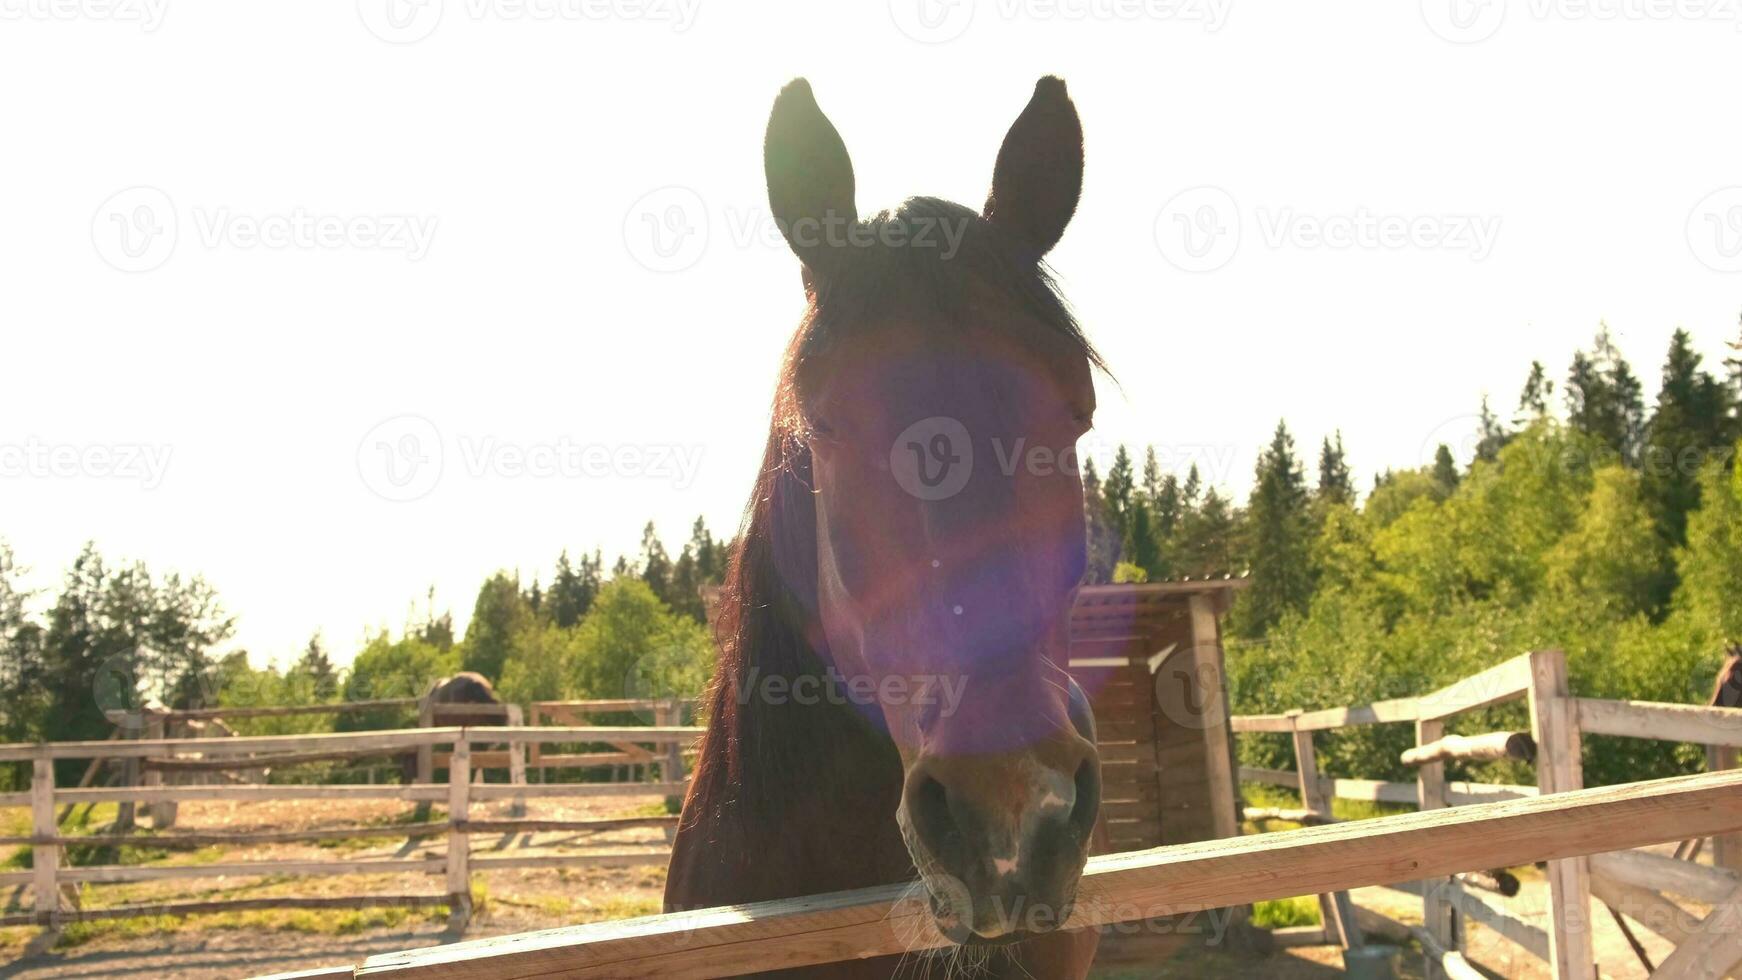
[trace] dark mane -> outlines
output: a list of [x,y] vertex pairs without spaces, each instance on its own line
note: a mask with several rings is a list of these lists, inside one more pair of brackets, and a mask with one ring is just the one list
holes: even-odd
[[[696,763],[685,823],[707,818],[738,825],[750,841],[760,832],[776,833],[792,812],[794,780],[824,799],[860,799],[885,790],[898,796],[903,772],[895,748],[878,727],[852,708],[827,703],[772,705],[739,695],[754,677],[823,677],[827,664],[807,630],[815,620],[816,518],[810,487],[810,455],[801,437],[800,380],[805,367],[824,359],[838,340],[869,323],[919,317],[941,329],[967,325],[974,298],[991,293],[1016,308],[1098,369],[1106,370],[1043,267],[989,222],[965,207],[935,198],[914,198],[857,226],[874,244],[843,246],[847,254],[818,291],[789,346],[777,388],[764,459],[720,597],[715,626],[719,663],[704,702],[712,721]],[[929,226],[934,247],[889,244],[887,233],[900,232],[903,239]],[[940,228],[949,222],[956,248],[951,253]]]

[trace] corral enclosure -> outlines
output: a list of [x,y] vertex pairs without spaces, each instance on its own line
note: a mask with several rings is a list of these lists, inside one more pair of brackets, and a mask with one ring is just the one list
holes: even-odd
[[[1718,976],[1742,955],[1732,918],[1742,913],[1736,834],[1742,833],[1742,776],[1722,772],[1602,790],[1581,790],[1581,734],[1666,739],[1710,746],[1712,768],[1729,769],[1742,739],[1742,710],[1574,698],[1558,651],[1524,655],[1438,691],[1400,700],[1261,716],[1230,716],[1219,626],[1239,579],[1083,588],[1072,616],[1071,669],[1091,696],[1105,766],[1105,815],[1115,854],[1093,860],[1074,924],[1098,927],[1316,893],[1321,924],[1269,933],[1278,947],[1327,945],[1353,952],[1381,941],[1419,946],[1434,976],[1475,977],[1466,946],[1472,928],[1487,930],[1544,962],[1553,977],[1592,977],[1591,896],[1660,937],[1653,977]],[[396,907],[450,910],[453,929],[463,930],[481,884],[491,872],[663,864],[666,850],[656,837],[591,853],[526,849],[536,835],[589,835],[669,828],[674,817],[653,815],[525,816],[525,805],[568,799],[656,799],[683,791],[683,746],[696,736],[679,703],[614,701],[423,709],[427,730],[247,738],[147,739],[0,747],[0,758],[33,767],[31,792],[7,795],[0,804],[30,807],[33,833],[0,841],[30,850],[30,869],[0,875],[29,904],[3,921],[60,927],[72,922],[256,908]],[[318,976],[507,977],[699,976],[874,955],[941,945],[912,896],[897,888],[610,924],[377,957]],[[105,839],[61,832],[59,808],[106,802],[149,807],[160,832],[176,818],[166,803],[373,800],[442,805],[446,813],[421,822],[261,835],[187,828],[182,842],[312,841],[336,837],[407,843],[407,853],[338,860],[212,863],[171,867],[71,864],[70,851]],[[67,886],[273,874],[312,877],[383,874],[442,885],[392,893],[242,899],[217,892],[201,902],[69,904]],[[1402,760],[1419,774],[1415,784],[1325,777],[1315,765],[1314,733],[1371,724],[1413,724],[1417,738]],[[267,785],[252,781],[270,768],[315,760],[409,753],[418,755],[417,782],[400,785]],[[1505,903],[1506,868],[1548,860],[1549,920],[1537,923]],[[1299,792],[1300,808],[1251,808],[1246,819],[1303,823],[1310,829],[1241,836],[1240,784],[1284,786]],[[1446,762],[1503,757],[1536,766],[1535,786],[1448,781]],[[1233,743],[1242,732],[1288,735],[1296,770],[1237,769]],[[121,771],[144,785],[57,787],[55,760],[122,759]],[[1459,716],[1517,699],[1530,706],[1530,732],[1447,732]],[[1370,885],[1391,885],[1420,903],[1422,926],[1359,906],[1348,892]],[[1338,819],[1330,806],[1336,798],[1414,806],[1422,813],[1371,820]],[[573,766],[612,766],[630,782],[563,783],[546,779]],[[587,724],[626,710],[647,716],[646,727]],[[251,782],[164,780],[181,775],[243,774]],[[1628,848],[1710,840],[1669,853]],[[157,835],[125,834],[111,843],[136,843]]]

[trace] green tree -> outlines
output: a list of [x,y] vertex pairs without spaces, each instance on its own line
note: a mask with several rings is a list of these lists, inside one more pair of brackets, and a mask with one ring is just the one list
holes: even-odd
[[294,673],[305,676],[310,683],[315,701],[330,701],[338,692],[339,679],[338,674],[323,644],[321,634],[317,631],[310,639],[303,653],[292,669]]
[[[1546,370],[1541,361],[1533,361],[1529,375],[1520,395],[1517,410],[1519,424],[1526,425],[1549,416],[1554,382],[1547,378]],[[1484,397],[1484,411],[1486,411],[1486,401]]]
[[1082,467],[1087,551],[1084,584],[1103,584],[1111,581],[1118,558],[1118,542],[1107,522],[1107,506],[1103,493],[1103,487],[1092,458],[1084,457]]
[[1638,474],[1619,466],[1610,466],[1596,472],[1590,495],[1572,530],[1551,548],[1546,557],[1546,584],[1562,604],[1592,603],[1605,606],[1619,619],[1648,611],[1656,604],[1668,556],[1642,494]]
[[1728,426],[1726,398],[1722,383],[1700,367],[1702,357],[1693,350],[1691,336],[1679,328],[1673,336],[1662,374],[1662,385],[1647,430],[1646,445],[1641,457],[1645,491],[1664,535],[1674,545],[1685,543],[1687,514],[1698,506],[1700,487],[1699,475],[1704,460],[1713,450],[1725,447]]
[[1488,398],[1485,394],[1482,399],[1479,414],[1478,440],[1474,459],[1491,463],[1497,460],[1500,451],[1510,439],[1510,434],[1491,409]]
[[1329,435],[1322,441],[1318,470],[1318,495],[1320,499],[1333,504],[1353,504],[1355,497],[1353,478],[1347,463],[1340,429],[1333,440]]
[[1153,522],[1147,502],[1141,497],[1133,501],[1130,507],[1122,550],[1126,560],[1120,564],[1129,564],[1145,570],[1145,581],[1162,578],[1163,566],[1160,544],[1155,535]]
[[[365,701],[422,697],[432,683],[461,669],[459,648],[442,649],[416,636],[406,636],[394,641],[384,630],[371,637],[354,659],[343,687],[343,701]],[[417,720],[416,708],[397,708],[341,715],[336,727],[341,731],[354,731],[414,727]]]
[[547,596],[547,610],[550,620],[560,628],[567,629],[577,624],[590,607],[602,583],[602,556],[597,551],[592,555],[583,555],[578,568],[571,563],[566,549],[559,557],[555,574]]
[[517,578],[505,572],[498,572],[486,581],[479,591],[461,649],[461,669],[474,671],[494,681],[500,678],[503,665],[511,655],[516,642],[534,626],[536,618],[519,587]]
[[1308,499],[1304,473],[1296,455],[1293,438],[1284,422],[1279,422],[1270,445],[1259,457],[1247,514],[1252,584],[1241,596],[1232,625],[1241,636],[1260,637],[1287,613],[1304,611],[1312,592],[1309,544]]
[[[1102,493],[1105,509],[1105,522],[1116,549],[1120,549],[1130,532],[1132,505],[1137,494],[1132,460],[1125,446],[1121,444],[1117,450],[1102,487]],[[1115,559],[1126,560],[1127,556],[1120,550],[1115,550]]]
[[1677,609],[1714,642],[1742,642],[1742,552],[1742,466],[1729,471],[1721,461],[1709,461],[1701,471],[1701,506],[1689,516],[1686,545],[1676,553],[1681,586],[1676,595]]
[[1577,430],[1595,437],[1622,460],[1631,463],[1636,462],[1644,431],[1644,413],[1641,384],[1615,345],[1605,323],[1600,328],[1590,352],[1576,351],[1567,381],[1568,422]]
[[672,595],[672,562],[657,534],[654,524],[650,521],[645,525],[642,539],[639,576],[661,600],[670,603]]
[[1459,469],[1449,447],[1442,442],[1436,450],[1432,473],[1434,481],[1442,487],[1446,496],[1456,489],[1460,480]]
[[645,583],[632,578],[619,578],[605,584],[592,608],[577,628],[564,657],[573,697],[592,698],[691,696],[699,693],[712,669],[712,646],[702,625],[690,618],[675,613],[660,600]]

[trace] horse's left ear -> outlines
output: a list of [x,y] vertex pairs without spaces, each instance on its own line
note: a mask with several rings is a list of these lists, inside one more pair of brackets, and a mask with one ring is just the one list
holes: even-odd
[[1083,175],[1083,136],[1080,120],[1062,79],[1050,75],[1038,81],[1032,99],[1008,133],[997,158],[992,190],[983,212],[986,218],[1017,236],[1030,247],[1036,260],[1045,255],[1058,242],[1075,211],[1081,194]]

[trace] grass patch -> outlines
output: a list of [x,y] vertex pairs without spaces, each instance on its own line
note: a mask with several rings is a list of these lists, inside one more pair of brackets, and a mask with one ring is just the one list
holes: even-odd
[[1317,899],[1313,897],[1296,897],[1287,899],[1262,901],[1254,905],[1251,919],[1252,925],[1272,929],[1319,925],[1320,915]]
[[385,908],[378,909],[258,910],[178,916],[150,916],[118,920],[68,923],[56,945],[57,949],[72,948],[101,939],[123,939],[179,933],[254,930],[328,936],[349,936],[373,930],[401,928],[419,921],[444,922],[448,913],[444,906],[425,909]]

